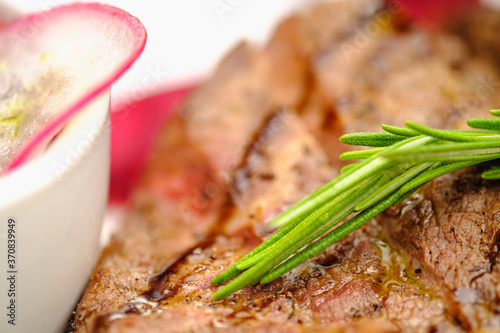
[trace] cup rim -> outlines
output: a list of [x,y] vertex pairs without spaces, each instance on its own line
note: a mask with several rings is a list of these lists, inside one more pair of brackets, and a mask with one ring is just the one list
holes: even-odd
[[[23,199],[42,191],[46,187],[59,181],[79,165],[96,145],[107,129],[109,109],[110,90],[108,89],[85,106],[83,110],[69,121],[45,152],[8,173],[0,177],[0,209],[6,208]],[[85,143],[84,147],[75,153],[75,147],[80,143]],[[93,128],[92,133],[87,132],[89,128]],[[68,156],[72,157],[70,162]]]
[[[84,138],[78,128],[82,128],[93,123],[95,128],[100,132],[104,129],[109,111],[109,102],[110,90],[108,89],[86,105],[84,110],[79,114],[73,117],[60,132],[57,138],[53,141],[45,152],[4,175],[0,175],[0,209],[8,207],[12,204],[39,192],[62,177],[67,173],[71,171],[69,166],[59,173],[53,172],[39,172],[39,170],[47,170],[51,162],[62,156],[66,147],[68,142],[76,142],[89,138]],[[17,3],[4,0],[0,2],[1,14],[1,19],[9,21],[27,12],[24,8]],[[89,152],[99,138],[99,134],[89,140],[90,144],[86,151],[82,152],[78,158],[73,161],[72,166],[82,162],[84,158]],[[108,99],[108,106],[105,112],[101,112],[101,108],[97,107],[91,107],[102,98]]]

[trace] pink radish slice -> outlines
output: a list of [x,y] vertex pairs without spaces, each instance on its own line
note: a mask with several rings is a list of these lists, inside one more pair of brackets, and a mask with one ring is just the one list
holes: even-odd
[[[42,146],[48,143],[69,119],[97,96],[104,91],[132,65],[144,48],[146,40],[146,30],[138,19],[119,9],[107,5],[78,3],[23,17],[8,24],[0,29],[0,123],[5,131],[0,126],[0,170],[4,169],[11,170],[21,164]],[[4,129],[11,126],[10,131]]]

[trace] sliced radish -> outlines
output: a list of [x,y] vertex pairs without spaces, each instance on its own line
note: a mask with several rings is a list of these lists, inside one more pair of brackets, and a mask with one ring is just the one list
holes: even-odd
[[68,119],[99,94],[109,88],[111,84],[127,70],[140,54],[145,46],[146,36],[145,28],[138,19],[119,9],[110,6],[98,4],[73,4],[20,18],[2,27],[0,33],[0,170],[10,170],[22,163],[35,151],[49,141],[62,127]]

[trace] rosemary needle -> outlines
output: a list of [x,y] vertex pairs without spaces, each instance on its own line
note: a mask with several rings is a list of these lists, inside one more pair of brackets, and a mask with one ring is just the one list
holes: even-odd
[[408,136],[408,137],[420,135],[421,133],[415,130],[408,128],[399,127],[383,124],[382,125],[382,129],[386,131],[387,132],[397,135],[404,136]]
[[371,149],[356,151],[352,151],[343,153],[338,157],[342,160],[348,161],[349,160],[358,160],[365,159],[377,153],[381,152],[384,148],[375,148]]
[[[362,225],[390,206],[398,204],[429,181],[444,174],[476,164],[500,159],[500,118],[473,118],[467,121],[472,130],[449,130],[435,129],[413,122],[405,122],[406,128],[387,125],[382,125],[383,132],[354,133],[341,136],[340,140],[346,144],[376,147],[371,149],[344,153],[340,157],[344,160],[361,160],[343,168],[340,175],[288,209],[269,224],[273,228],[279,229],[276,233],[225,271],[212,279],[212,285],[228,284],[217,291],[213,296],[214,300],[223,298],[250,284],[268,283],[281,276],[322,251]],[[485,179],[500,179],[500,167],[485,171],[481,176]],[[491,110],[490,114],[496,117],[500,117],[500,110]],[[338,226],[339,222],[356,212],[357,214]]]
[[330,226],[328,221],[333,224],[340,222],[345,217],[351,213],[354,209],[354,204],[350,205],[365,193],[367,190],[372,188],[381,177],[369,177],[350,189],[328,202],[322,207],[311,214],[298,226],[291,231],[278,241],[258,254],[235,266],[239,269],[245,269],[251,266],[257,262],[270,255],[279,248],[285,248],[302,247],[301,242],[305,235],[314,239],[315,231],[319,230],[325,225]]
[[500,168],[496,168],[483,172],[482,177],[485,179],[500,179]]
[[400,141],[405,138],[405,136],[397,135],[391,133],[385,132],[367,132],[363,133],[357,133],[347,134],[340,137],[339,140],[343,143],[351,145],[363,146],[372,147],[385,147]]
[[333,244],[337,242],[351,232],[355,230],[393,204],[400,197],[397,193],[393,193],[384,200],[372,208],[364,211],[343,225],[331,232],[320,240],[314,243],[297,255],[281,265],[274,271],[264,277],[261,281],[263,283],[268,283],[279,277],[322,251]]
[[479,129],[490,130],[498,130],[499,127],[500,129],[500,119],[496,118],[473,118],[475,119],[470,119],[467,123],[470,127]]
[[298,218],[302,218],[328,201],[332,199],[361,180],[379,171],[383,170],[396,163],[396,162],[382,156],[383,153],[391,152],[403,148],[411,148],[420,144],[435,142],[434,138],[422,136],[417,136],[409,138],[403,137],[402,140],[390,146],[378,153],[371,156],[354,167],[343,173],[335,179],[300,201],[279,216],[274,220],[270,222],[270,226],[274,228],[280,228],[293,221]]

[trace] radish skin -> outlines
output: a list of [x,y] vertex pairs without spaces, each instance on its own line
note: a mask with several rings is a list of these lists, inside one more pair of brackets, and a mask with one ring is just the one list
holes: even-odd
[[4,167],[8,172],[23,163],[40,147],[47,143],[64,125],[71,117],[101,93],[105,91],[133,64],[144,48],[146,40],[146,30],[138,19],[119,9],[108,5],[75,3],[20,18],[0,28],[0,82],[3,87],[0,91],[0,99],[5,104],[0,107],[9,112],[8,107],[22,108],[11,112],[19,112],[22,122],[17,130],[17,137],[7,140],[11,145],[1,144],[0,159],[9,161],[0,166],[1,171]]

